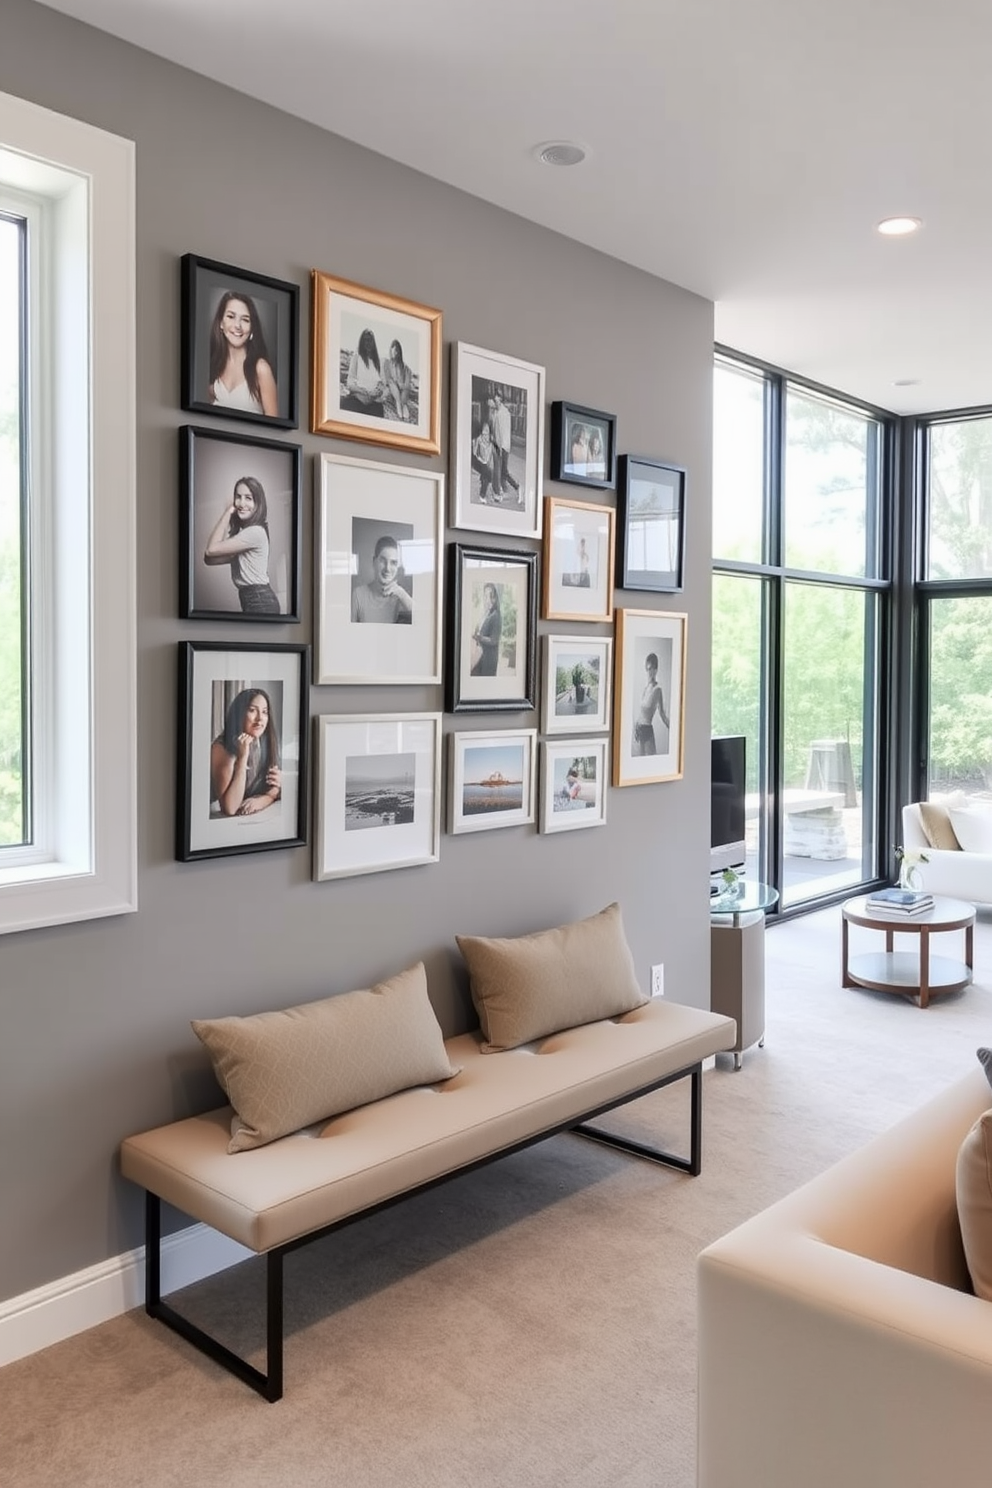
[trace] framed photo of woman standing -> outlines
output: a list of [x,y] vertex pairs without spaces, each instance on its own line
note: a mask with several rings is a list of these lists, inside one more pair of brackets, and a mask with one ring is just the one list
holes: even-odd
[[302,446],[186,425],[181,428],[181,542],[185,560],[180,571],[180,614],[183,618],[278,622],[299,621]]
[[685,666],[686,662],[687,615],[622,608],[616,611],[616,671],[614,691],[613,785],[618,787],[679,779],[683,776]]
[[297,428],[298,394],[297,390],[299,286],[187,253],[181,260],[181,406],[184,410],[264,423],[273,427]]
[[446,707],[448,711],[524,711],[536,707],[537,553],[472,547],[456,543],[449,545],[450,589]]

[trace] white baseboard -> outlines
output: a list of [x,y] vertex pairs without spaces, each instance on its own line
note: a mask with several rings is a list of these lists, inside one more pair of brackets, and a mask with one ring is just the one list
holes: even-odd
[[[27,1356],[144,1304],[145,1250],[142,1246],[0,1304],[0,1367]],[[255,1253],[204,1225],[195,1224],[163,1239],[161,1257],[163,1294],[175,1291],[250,1257]]]

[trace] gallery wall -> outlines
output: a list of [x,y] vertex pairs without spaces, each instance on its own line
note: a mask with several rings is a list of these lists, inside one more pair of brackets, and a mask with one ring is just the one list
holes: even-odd
[[[467,1027],[471,1014],[454,934],[523,934],[621,903],[639,977],[648,988],[651,963],[664,962],[666,996],[701,1007],[709,1002],[708,799],[712,307],[708,302],[29,2],[4,0],[0,89],[136,140],[137,244],[139,910],[130,916],[4,936],[0,950],[0,1301],[140,1245],[140,1198],[118,1177],[115,1153],[123,1135],[221,1102],[188,1020],[283,1006],[370,983],[422,958],[427,965],[432,1001],[447,1032]],[[177,641],[313,640],[314,467],[325,450],[447,471],[449,347],[459,340],[544,366],[548,400],[565,399],[617,414],[619,451],[670,460],[687,468],[685,591],[664,596],[617,592],[618,604],[687,614],[684,778],[608,791],[606,824],[593,830],[542,835],[532,825],[441,838],[438,863],[315,883],[307,846],[182,864],[175,859]],[[301,428],[284,436],[303,443],[302,622],[263,627],[179,619],[179,426],[236,426],[179,409],[180,256],[193,253],[295,283],[301,289]],[[443,310],[442,456],[425,458],[308,433],[310,271],[315,268]],[[309,714],[442,710],[440,685],[313,687]],[[534,713],[458,716],[457,727],[539,727]],[[615,500],[545,480],[549,494]],[[539,632],[576,630],[575,624],[541,622]],[[448,542],[479,537],[447,528]]]

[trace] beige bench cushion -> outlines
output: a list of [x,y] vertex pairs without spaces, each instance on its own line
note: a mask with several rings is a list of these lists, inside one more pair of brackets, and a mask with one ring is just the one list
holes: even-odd
[[324,1126],[289,1135],[255,1151],[228,1153],[231,1110],[227,1107],[131,1137],[122,1144],[123,1175],[254,1251],[268,1250],[503,1149],[676,1072],[734,1044],[736,1031],[733,1019],[657,999],[620,1018],[577,1027],[506,1053],[482,1055],[478,1033],[446,1040],[448,1056],[462,1071],[442,1085],[407,1090],[336,1117]]

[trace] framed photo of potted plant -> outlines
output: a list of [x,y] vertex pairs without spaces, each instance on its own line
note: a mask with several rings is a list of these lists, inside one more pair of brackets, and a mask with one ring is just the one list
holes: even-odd
[[682,467],[646,457],[623,455],[619,462],[618,507],[620,538],[618,545],[617,586],[628,589],[676,593],[683,588],[686,470]]
[[544,638],[543,732],[547,734],[581,733],[609,730],[612,668],[612,638],[603,636],[549,635]]
[[440,450],[440,366],[442,338],[442,311],[316,270],[312,271],[312,336],[311,431],[393,447],[423,454],[437,454]]
[[450,735],[450,748],[448,829],[452,834],[494,829],[534,822],[536,730],[491,732],[458,732]]
[[456,543],[449,545],[448,658],[446,668],[446,711],[523,711],[536,707],[537,553],[475,547]]
[[541,492],[544,452],[545,368],[461,342],[452,347],[451,395],[452,399],[452,499],[451,526],[509,536],[540,537],[542,521]]
[[604,825],[606,821],[606,800],[609,743],[606,738],[563,741],[546,741],[542,746],[542,771],[540,832],[547,833]]
[[616,632],[616,674],[614,684],[613,782],[618,787],[679,779],[683,776],[685,671],[687,643],[687,618],[685,614],[618,608]]
[[616,416],[608,413],[563,401],[551,403],[551,448],[550,471],[551,479],[602,489],[614,489],[616,484]]
[[614,512],[612,507],[548,495],[545,499],[545,522],[546,534],[543,552],[543,619],[555,619],[609,622],[613,617]]

